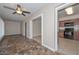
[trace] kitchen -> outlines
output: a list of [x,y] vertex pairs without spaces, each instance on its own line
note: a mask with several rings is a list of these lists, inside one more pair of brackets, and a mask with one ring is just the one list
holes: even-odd
[[[61,52],[67,54],[79,54],[78,50],[79,52],[79,7],[78,9],[79,5],[79,4],[75,4],[73,5],[72,5],[68,7],[61,10],[59,10],[58,15],[59,16],[58,21],[59,25],[58,26],[58,38],[59,48],[59,52]],[[68,14],[66,9],[68,9],[68,13],[70,10],[71,14]]]

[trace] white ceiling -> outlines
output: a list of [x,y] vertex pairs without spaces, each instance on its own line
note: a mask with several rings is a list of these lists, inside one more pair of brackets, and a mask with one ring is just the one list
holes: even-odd
[[15,14],[16,15],[11,14],[15,11],[7,9],[6,9],[2,6],[8,6],[12,8],[16,8],[16,5],[18,4],[12,3],[1,3],[0,6],[0,16],[5,20],[19,20],[19,21],[27,19],[25,18],[31,15],[31,14],[38,10],[48,4],[44,3],[19,3],[24,9],[30,11],[32,13],[30,14],[26,14],[26,16],[19,15]]
[[68,16],[70,16],[74,15],[79,14],[79,4],[78,4],[74,6],[72,6],[73,8],[73,12],[75,12],[71,15],[67,15],[64,9],[62,9],[62,10],[58,12],[58,17],[60,18]]

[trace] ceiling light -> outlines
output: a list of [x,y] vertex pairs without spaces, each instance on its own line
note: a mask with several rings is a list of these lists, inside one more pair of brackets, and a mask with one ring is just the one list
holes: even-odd
[[22,14],[22,11],[15,11],[19,14]]
[[21,8],[18,7],[16,10],[16,11],[18,14],[22,14],[22,12]]
[[65,10],[68,15],[74,14],[73,13],[73,8],[71,7],[67,8]]

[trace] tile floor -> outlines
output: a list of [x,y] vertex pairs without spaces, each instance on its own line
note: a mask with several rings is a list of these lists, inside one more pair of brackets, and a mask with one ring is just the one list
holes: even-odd
[[60,55],[60,53],[54,52],[40,45],[40,44],[33,40],[25,38],[25,37],[19,35],[15,35],[13,36],[6,36],[4,37],[2,42],[0,44],[0,55]]
[[79,55],[79,41],[75,40],[72,40],[63,38],[59,38],[59,52],[63,52],[64,54],[73,55]]
[[37,36],[33,37],[34,40],[40,44],[42,43],[41,35],[39,36]]

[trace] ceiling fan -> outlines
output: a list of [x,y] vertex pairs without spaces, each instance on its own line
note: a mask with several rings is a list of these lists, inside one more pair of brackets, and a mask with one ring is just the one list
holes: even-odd
[[7,6],[2,6],[5,8],[16,11],[14,12],[13,13],[13,14],[17,14],[25,16],[25,13],[29,14],[32,13],[28,11],[24,11],[21,6],[22,5],[17,4],[17,7],[15,9]]

